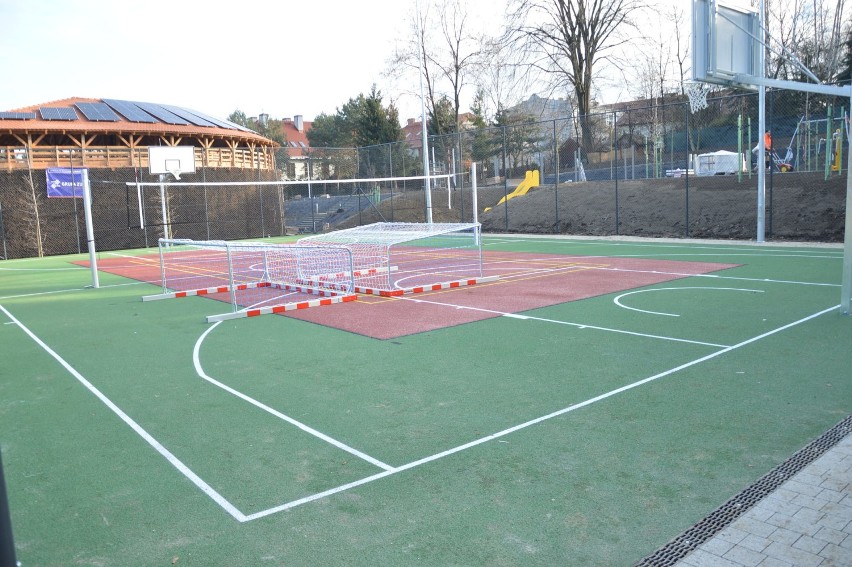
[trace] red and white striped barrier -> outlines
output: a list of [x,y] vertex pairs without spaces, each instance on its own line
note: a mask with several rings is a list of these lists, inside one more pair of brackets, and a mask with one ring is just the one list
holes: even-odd
[[208,323],[241,318],[252,317],[267,314],[283,313],[297,310],[348,302],[358,299],[356,295],[341,295],[333,297],[285,304],[244,310],[235,312],[209,316],[206,319]]
[[487,277],[466,279],[412,287],[393,290],[388,290],[375,288],[355,287],[355,292],[367,295],[375,295],[383,297],[396,297],[431,291],[456,288],[468,286],[495,281],[499,279],[499,276],[489,276]]
[[[232,291],[232,286],[227,285],[198,289],[173,292],[143,296],[141,301],[148,301],[195,296],[200,296],[218,293],[224,293]],[[257,288],[271,287],[269,282],[254,282],[256,283],[242,284],[233,287],[238,291]]]
[[315,287],[310,284],[306,285],[287,284],[278,283],[266,284],[273,289],[279,289],[285,291],[291,291],[308,294],[318,295],[324,297],[330,296],[331,297],[340,295],[342,291],[347,291],[349,287],[337,287],[332,285],[324,289]]
[[409,288],[403,288],[402,292],[406,295],[426,292],[427,291],[435,291],[462,287],[495,281],[499,279],[499,276],[487,276],[489,277],[475,278],[439,283],[422,286],[417,286]]

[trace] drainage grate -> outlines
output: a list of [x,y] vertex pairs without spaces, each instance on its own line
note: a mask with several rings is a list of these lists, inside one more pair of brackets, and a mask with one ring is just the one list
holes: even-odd
[[808,445],[797,452],[754,483],[730,499],[702,520],[647,557],[636,563],[634,567],[669,567],[675,564],[719,532],[762,499],[830,449],[852,431],[852,415],[850,415]]

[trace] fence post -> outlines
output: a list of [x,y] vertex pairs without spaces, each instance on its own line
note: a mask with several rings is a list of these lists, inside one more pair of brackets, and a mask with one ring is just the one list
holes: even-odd
[[503,126],[502,131],[502,162],[503,166],[504,188],[504,208],[505,230],[507,233],[509,228],[508,209],[508,186],[508,174],[506,156],[507,151],[506,126]]
[[555,173],[554,190],[555,219],[554,232],[558,234],[560,232],[559,223],[559,210],[558,191],[560,179],[560,171],[559,148],[557,129],[557,120],[553,119],[553,138],[554,160],[553,159]]
[[614,151],[610,161],[615,167],[614,171],[615,189],[615,234],[619,236],[619,199],[618,176],[618,151],[617,128],[617,115],[616,111],[613,111],[613,125],[612,138]]
[[3,252],[2,259],[8,259],[8,255],[7,251],[6,242],[5,230],[3,222],[2,204],[0,204],[0,239],[2,239],[3,248]]
[[691,109],[687,103],[684,106],[685,117],[686,141],[686,150],[687,154],[686,159],[685,188],[685,237],[689,238],[689,180],[691,147],[690,142],[690,128],[689,121]]

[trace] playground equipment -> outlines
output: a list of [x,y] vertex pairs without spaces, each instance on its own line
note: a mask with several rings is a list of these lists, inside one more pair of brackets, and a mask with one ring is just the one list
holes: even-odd
[[803,116],[797,125],[790,143],[798,171],[817,171],[824,169],[827,176],[832,172],[839,173],[842,169],[842,163],[844,136],[845,131],[846,143],[850,142],[849,114],[845,109],[841,108],[835,117],[830,105],[826,117],[818,119],[807,119]]
[[[525,174],[525,179],[510,193],[502,198],[495,206],[497,206],[514,198],[524,195],[532,188],[540,185],[540,174],[539,170],[527,171]],[[484,209],[485,213],[492,209],[491,207],[489,207]]]

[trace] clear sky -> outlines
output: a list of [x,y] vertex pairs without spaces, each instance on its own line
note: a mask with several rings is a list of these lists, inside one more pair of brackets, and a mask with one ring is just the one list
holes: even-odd
[[[195,109],[223,119],[237,109],[252,117],[264,111],[276,119],[300,114],[310,121],[320,112],[332,113],[352,97],[368,92],[375,83],[389,102],[393,97],[402,118],[419,116],[419,100],[410,92],[418,92],[418,85],[393,85],[383,75],[395,45],[406,37],[416,0],[185,0],[0,0],[0,112],[70,97],[111,98],[173,104]],[[504,0],[464,0],[477,25],[501,21]],[[676,1],[688,6],[687,0],[651,0],[668,6]]]

